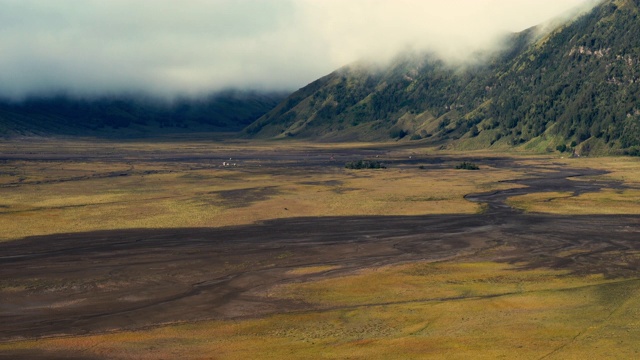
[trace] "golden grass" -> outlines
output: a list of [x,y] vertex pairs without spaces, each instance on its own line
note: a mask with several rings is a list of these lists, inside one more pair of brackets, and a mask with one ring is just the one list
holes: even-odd
[[640,158],[636,157],[596,157],[592,158],[564,159],[557,159],[555,162],[571,167],[599,169],[610,173],[596,178],[608,179],[621,181],[628,185],[640,185]]
[[640,214],[640,190],[612,190],[608,189],[595,193],[588,193],[576,196],[571,193],[559,193],[553,192],[529,194],[510,198],[507,203],[512,206],[530,212],[561,214],[587,215],[592,214],[626,214],[635,215]]
[[[215,227],[246,224],[272,219],[312,216],[384,215],[413,215],[455,213],[476,213],[481,207],[462,198],[468,193],[515,187],[497,182],[519,175],[515,172],[487,167],[479,172],[456,171],[452,169],[420,170],[418,166],[393,168],[382,171],[355,171],[343,169],[340,162],[333,167],[314,170],[292,168],[284,172],[249,161],[236,168],[223,168],[217,164],[192,164],[177,162],[151,162],[145,159],[130,162],[124,155],[108,161],[17,161],[0,164],[0,186],[0,220],[0,241],[35,235],[100,230],[138,228]],[[193,144],[155,144],[126,143],[112,144],[72,143],[58,151],[71,157],[80,151],[119,152],[133,151],[137,154],[169,153],[176,156],[182,154],[233,153],[247,146],[243,151],[300,151],[329,146],[320,144],[211,144],[207,143]],[[406,157],[406,150],[399,150],[389,156]],[[124,176],[106,177],[111,174],[128,174]]]
[[[507,203],[511,206],[530,212],[549,213],[553,214],[572,215],[618,214],[635,215],[640,214],[640,190],[636,190],[640,185],[640,159],[629,157],[596,157],[594,158],[580,158],[574,159],[564,158],[554,159],[551,163],[569,168],[588,168],[607,171],[608,173],[604,175],[586,177],[572,178],[570,179],[577,182],[606,181],[616,181],[630,189],[619,189],[604,188],[601,192],[583,194],[575,197],[571,192],[547,192],[530,194],[509,198]],[[529,165],[540,165],[544,162],[534,162]]]
[[[275,315],[260,319],[233,321],[213,321],[160,327],[147,330],[68,338],[56,338],[0,344],[0,351],[41,350],[59,354],[80,353],[84,355],[117,359],[149,359],[177,357],[195,359],[297,359],[316,358],[339,359],[438,359],[465,358],[484,359],[507,358],[538,359],[546,355],[558,359],[587,357],[607,358],[612,354],[633,358],[640,345],[637,341],[640,330],[640,282],[636,280],[606,281],[598,276],[578,277],[554,270],[525,270],[502,264],[485,262],[481,263],[421,263],[386,267],[347,277],[305,284],[290,285],[291,290],[300,290],[299,298],[312,302],[321,299],[326,305],[352,303],[350,307],[320,311]],[[341,294],[335,298],[309,291],[309,285],[328,293]],[[463,295],[467,298],[442,299],[437,297]],[[368,291],[378,294],[379,298],[366,295]],[[396,304],[384,301],[402,300]],[[370,283],[379,278],[380,284]]]
[[328,265],[324,266],[316,266],[304,267],[291,270],[286,273],[288,275],[297,275],[295,276],[303,275],[307,275],[320,273],[329,271],[337,269],[338,269],[342,266],[335,266]]
[[[523,269],[518,266],[489,262],[458,262],[453,260],[437,263],[417,263],[366,269],[349,276],[283,285],[269,291],[269,296],[311,303],[320,310],[233,321],[211,321],[97,335],[9,342],[0,344],[0,351],[41,350],[62,357],[69,354],[118,359],[188,358],[193,359],[424,359],[481,359],[514,358],[531,359],[636,358],[640,348],[640,282],[636,280],[609,280],[599,276],[575,276],[563,271],[544,269]],[[527,176],[527,165],[607,169],[613,173],[597,178],[619,180],[630,186],[640,183],[640,164],[637,159],[621,158],[556,159],[547,157],[504,155],[525,166],[512,171],[483,167],[481,171],[427,170],[409,167],[392,168],[385,171],[351,171],[338,167],[316,171],[290,169],[280,173],[254,162],[232,169],[177,162],[150,162],[148,157],[157,153],[192,156],[251,151],[305,151],[334,149],[336,144],[310,144],[291,142],[209,142],[169,141],[165,143],[77,141],[44,141],[27,143],[1,143],[0,150],[5,154],[50,151],[75,155],[87,152],[102,154],[104,161],[6,161],[0,164],[0,185],[19,184],[0,188],[0,240],[9,240],[31,235],[111,229],[238,225],[285,217],[355,215],[406,215],[478,212],[480,207],[463,199],[465,194],[515,187],[498,181]],[[567,193],[540,193],[511,198],[510,204],[531,211],[583,214],[592,213],[637,213],[640,192],[636,190],[606,190],[573,198]],[[429,153],[430,149],[389,148],[390,156],[398,158]],[[293,268],[287,275],[312,275],[336,269],[332,266]],[[380,147],[380,144],[340,144],[344,148]],[[119,153],[140,154],[140,159],[122,159]],[[469,157],[496,156],[492,153],[473,152]],[[130,175],[105,178],[103,174],[126,172]],[[18,291],[22,288],[7,287],[3,291]]]
[[322,280],[301,284],[282,285],[269,293],[281,297],[304,301],[325,306],[349,306],[369,304],[421,301],[437,301],[445,299],[471,298],[554,289],[566,289],[569,285],[577,287],[592,283],[596,278],[573,277],[562,271],[540,270],[518,271],[517,267],[494,263],[423,263],[363,270],[357,275]]

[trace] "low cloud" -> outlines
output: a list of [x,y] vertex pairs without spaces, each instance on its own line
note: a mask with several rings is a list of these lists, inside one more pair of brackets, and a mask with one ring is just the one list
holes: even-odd
[[13,99],[56,93],[84,96],[127,93],[171,97],[177,95],[199,95],[229,88],[288,90],[296,89],[341,66],[357,60],[386,60],[403,49],[432,50],[446,58],[461,59],[475,51],[493,46],[499,36],[508,31],[519,31],[591,2],[587,0],[450,0],[446,1],[388,0],[187,0],[178,2],[171,0],[61,0],[51,1],[29,0],[0,0],[0,97]]

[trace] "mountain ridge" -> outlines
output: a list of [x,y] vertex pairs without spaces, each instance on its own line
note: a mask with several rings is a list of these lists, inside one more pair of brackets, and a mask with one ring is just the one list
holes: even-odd
[[412,139],[459,149],[520,147],[536,151],[553,151],[557,149],[574,149],[581,153],[632,153],[640,150],[640,41],[635,34],[640,34],[639,0],[606,0],[581,15],[546,32],[535,27],[513,35],[502,50],[471,65],[451,65],[431,54],[405,54],[383,69],[375,69],[357,64],[342,68],[315,81],[299,90],[244,130],[247,137],[274,138],[298,138],[324,140],[371,140]]
[[88,99],[76,98],[62,95],[56,96],[30,97],[21,101],[0,101],[0,136],[71,135],[109,137],[147,136],[157,134],[181,132],[238,132],[275,106],[289,94],[278,92],[238,91],[225,91],[202,98],[177,98],[171,101],[133,96],[105,96]]

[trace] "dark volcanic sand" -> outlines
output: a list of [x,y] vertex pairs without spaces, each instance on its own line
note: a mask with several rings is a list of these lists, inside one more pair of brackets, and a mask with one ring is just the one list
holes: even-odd
[[[0,280],[17,290],[3,292],[0,304],[0,340],[95,333],[113,330],[135,329],[167,323],[214,319],[253,317],[274,313],[313,309],[307,304],[269,298],[269,289],[276,284],[346,274],[362,268],[420,260],[432,260],[471,256],[483,259],[483,250],[494,249],[488,260],[523,263],[528,267],[549,267],[566,268],[578,273],[604,273],[609,276],[628,276],[637,274],[640,264],[624,256],[625,250],[640,250],[640,216],[567,216],[524,214],[505,205],[504,200],[509,196],[542,191],[572,191],[576,194],[621,186],[615,183],[572,181],[568,177],[599,174],[592,170],[567,170],[553,166],[554,170],[513,182],[529,186],[525,188],[467,196],[470,201],[488,203],[484,214],[398,217],[351,217],[303,218],[270,221],[254,225],[213,229],[119,230],[34,237],[0,244]],[[338,265],[339,269],[311,275],[293,275],[287,272],[299,266]],[[509,160],[494,159],[492,165],[512,166]]]

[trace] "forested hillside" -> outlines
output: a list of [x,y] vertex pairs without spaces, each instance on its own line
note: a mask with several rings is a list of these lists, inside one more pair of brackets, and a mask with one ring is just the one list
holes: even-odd
[[640,142],[640,22],[638,16],[640,0],[607,0],[586,13],[549,31],[533,28],[506,39],[503,49],[493,54],[481,54],[463,65],[453,65],[428,54],[405,54],[383,69],[361,63],[345,67],[314,82],[293,94],[270,112],[245,129],[247,136],[268,137],[293,137],[340,140],[383,140],[392,138],[418,140],[461,148],[509,147],[518,146],[541,151],[573,150],[586,154],[592,152],[604,153],[617,152],[637,153]]

